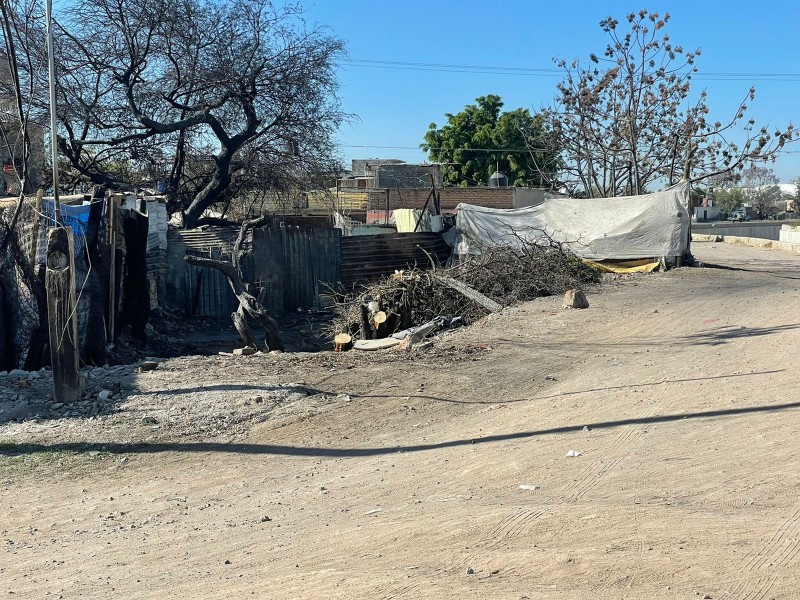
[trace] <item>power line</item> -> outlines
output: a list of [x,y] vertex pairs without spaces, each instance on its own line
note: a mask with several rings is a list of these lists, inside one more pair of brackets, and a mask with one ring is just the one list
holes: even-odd
[[[525,153],[541,153],[556,154],[557,151],[540,148],[429,148],[425,150],[421,148],[412,146],[382,145],[357,145],[339,144],[339,147],[344,148],[379,149],[402,150],[415,150],[421,153],[426,153],[432,151],[439,151],[454,152],[458,151],[471,152],[502,152]],[[800,154],[800,150],[782,150],[778,154]]]
[[[350,65],[356,67],[443,72],[482,74],[516,75],[534,77],[558,77],[563,76],[564,71],[554,68],[536,68],[482,65],[472,65],[437,63],[359,59],[351,59],[344,61]],[[693,79],[713,81],[764,81],[787,82],[800,82],[800,73],[728,72],[699,72],[692,75]]]
[[470,152],[506,152],[523,153],[534,152],[549,153],[549,150],[538,148],[433,148],[423,149],[418,147],[408,146],[390,146],[368,145],[349,145],[343,144],[339,147],[352,148],[387,149],[410,150],[418,150],[419,152],[442,151],[455,152],[459,151]]

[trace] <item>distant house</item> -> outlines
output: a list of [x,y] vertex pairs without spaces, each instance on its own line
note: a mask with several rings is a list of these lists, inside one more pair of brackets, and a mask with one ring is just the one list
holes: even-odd
[[339,179],[338,188],[346,190],[358,190],[385,189],[430,188],[432,176],[437,189],[442,187],[442,176],[441,165],[433,163],[410,164],[398,159],[353,159],[351,173]]
[[690,193],[691,213],[693,221],[699,221],[716,220],[721,218],[721,212],[716,203],[715,195],[712,189],[705,190],[698,188],[691,188]]

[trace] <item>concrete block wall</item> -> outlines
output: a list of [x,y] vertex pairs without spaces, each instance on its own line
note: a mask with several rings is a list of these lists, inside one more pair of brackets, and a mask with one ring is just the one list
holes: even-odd
[[437,189],[442,187],[442,174],[440,165],[434,164],[430,165],[404,164],[389,165],[384,164],[377,167],[373,186],[380,189],[389,188],[424,188],[430,186],[430,178],[432,174]]
[[405,164],[405,161],[398,159],[385,159],[375,158],[373,159],[353,159],[351,165],[352,163],[351,173],[353,177],[369,177],[374,176],[376,168],[381,165],[394,165]]

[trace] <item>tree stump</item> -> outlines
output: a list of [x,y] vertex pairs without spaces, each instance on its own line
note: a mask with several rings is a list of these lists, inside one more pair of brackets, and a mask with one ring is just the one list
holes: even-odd
[[75,285],[75,266],[73,236],[71,228],[57,227],[49,231],[48,238],[45,283],[47,298],[49,329],[49,337],[55,401],[66,404],[76,402],[80,397],[80,380]]

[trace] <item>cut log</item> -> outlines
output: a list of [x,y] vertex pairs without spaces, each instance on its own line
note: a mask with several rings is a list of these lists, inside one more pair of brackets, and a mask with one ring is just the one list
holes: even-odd
[[346,333],[340,333],[335,336],[334,341],[334,351],[338,352],[343,351],[349,350],[352,346],[352,336]]
[[226,276],[230,286],[240,303],[240,308],[264,328],[270,338],[269,345],[271,349],[284,350],[281,332],[277,323],[256,298],[246,291],[245,285],[233,266],[227,262],[194,256],[186,256],[184,260],[191,265],[216,269],[222,271]]
[[492,312],[497,312],[501,311],[503,307],[498,303],[485,295],[464,283],[455,279],[436,274],[431,272],[432,277],[444,285],[460,293],[467,298],[475,302],[481,306]]

